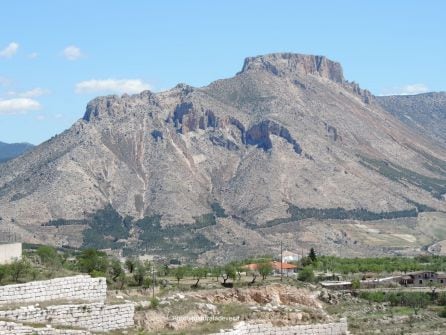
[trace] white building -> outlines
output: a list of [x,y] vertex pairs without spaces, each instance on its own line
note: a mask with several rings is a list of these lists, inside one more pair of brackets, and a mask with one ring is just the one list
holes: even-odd
[[0,264],[7,264],[13,262],[14,260],[18,260],[21,259],[22,255],[22,243],[0,243]]
[[302,258],[301,257],[299,254],[295,253],[294,253],[290,251],[284,250],[283,253],[282,258],[284,263],[286,263],[298,261]]

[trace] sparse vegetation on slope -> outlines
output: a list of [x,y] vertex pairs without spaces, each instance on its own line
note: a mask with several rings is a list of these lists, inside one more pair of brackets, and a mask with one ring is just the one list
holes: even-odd
[[402,184],[409,183],[415,186],[423,189],[431,193],[436,198],[441,199],[444,194],[446,194],[446,179],[432,178],[410,170],[390,162],[370,158],[362,157],[360,162],[365,166],[374,170],[375,170],[384,176],[392,180],[402,183]]
[[280,218],[269,221],[261,227],[271,227],[279,224],[302,220],[311,218],[315,219],[324,220],[332,219],[333,220],[354,220],[369,221],[385,219],[392,219],[408,217],[416,217],[420,211],[424,211],[425,208],[421,206],[415,208],[404,210],[388,212],[383,212],[377,213],[361,208],[349,210],[342,208],[301,208],[290,203],[287,211],[291,216],[288,218]]

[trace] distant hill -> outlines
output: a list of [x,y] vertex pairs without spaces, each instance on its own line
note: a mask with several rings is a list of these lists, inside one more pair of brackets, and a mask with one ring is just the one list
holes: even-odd
[[389,112],[414,129],[418,129],[423,134],[441,142],[446,145],[446,92],[432,92],[428,93],[413,95],[387,96],[376,97],[378,103]]
[[2,163],[14,158],[29,150],[34,147],[32,144],[26,143],[15,143],[7,144],[9,143],[0,142],[0,163]]

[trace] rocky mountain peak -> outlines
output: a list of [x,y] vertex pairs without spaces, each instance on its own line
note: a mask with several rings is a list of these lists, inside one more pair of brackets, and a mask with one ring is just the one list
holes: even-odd
[[272,54],[264,55],[253,57],[249,57],[245,59],[243,67],[239,74],[251,71],[266,71],[281,77],[288,77],[293,78],[297,76],[308,75],[308,74],[317,75],[331,80],[338,83],[343,83],[344,81],[343,72],[341,64],[331,60],[323,56],[288,53],[274,53]]
[[105,117],[113,117],[125,113],[132,108],[139,105],[158,105],[158,100],[155,94],[147,89],[138,94],[131,95],[125,94],[121,96],[116,95],[100,96],[90,101],[87,105],[83,118],[83,120],[88,122],[101,119]]

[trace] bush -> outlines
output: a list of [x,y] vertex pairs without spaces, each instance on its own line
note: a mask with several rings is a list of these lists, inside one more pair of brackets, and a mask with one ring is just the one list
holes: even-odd
[[92,274],[94,271],[99,272],[106,273],[108,266],[108,258],[106,254],[98,251],[94,249],[84,249],[78,257],[78,266],[80,271],[86,273]]
[[95,278],[100,277],[106,277],[106,276],[105,272],[100,271],[96,270],[94,270],[90,273],[91,277]]
[[358,279],[354,279],[353,281],[352,279],[351,285],[353,290],[360,289],[360,280]]
[[157,309],[159,305],[159,300],[155,297],[154,297],[150,299],[150,308],[155,309]]
[[315,278],[314,272],[312,267],[310,266],[305,266],[299,273],[298,278],[300,281],[309,282],[313,282]]
[[56,249],[50,246],[40,246],[37,250],[36,252],[42,264],[54,267],[58,267],[62,264],[60,255],[58,254]]
[[23,259],[21,260],[17,260],[10,264],[9,263],[8,269],[12,279],[15,282],[19,282],[20,279],[28,274],[31,268],[31,265],[27,260]]
[[445,318],[446,318],[446,307],[444,307],[438,314],[440,317]]

